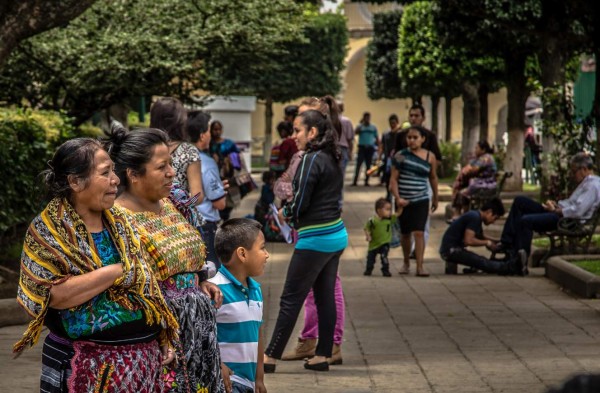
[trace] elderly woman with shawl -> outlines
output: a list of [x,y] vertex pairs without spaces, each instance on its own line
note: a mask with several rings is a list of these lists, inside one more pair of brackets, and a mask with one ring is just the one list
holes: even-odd
[[176,339],[177,322],[167,307],[153,274],[143,260],[140,241],[135,230],[122,211],[113,207],[119,180],[113,171],[114,164],[99,142],[89,138],[76,138],[60,146],[49,163],[50,168],[45,174],[49,203],[39,216],[34,219],[27,232],[24,243],[17,300],[34,319],[21,340],[13,347],[16,354],[35,344],[44,324],[51,330],[45,340],[42,356],[41,392],[80,392],[97,391],[161,392],[165,389],[161,366],[175,358],[168,344]]

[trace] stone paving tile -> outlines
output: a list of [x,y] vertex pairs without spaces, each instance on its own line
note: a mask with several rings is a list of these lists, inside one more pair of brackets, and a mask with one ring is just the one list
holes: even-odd
[[[401,249],[391,249],[390,258],[394,277],[382,278],[377,269],[371,277],[362,277],[366,248],[362,226],[372,214],[372,202],[385,191],[379,187],[345,189],[344,220],[349,231],[350,243],[343,256],[340,266],[346,301],[346,321],[343,347],[344,365],[333,366],[329,374],[304,370],[302,361],[277,363],[277,373],[265,376],[268,392],[379,393],[403,392],[416,393],[543,393],[549,386],[556,385],[572,374],[580,372],[600,372],[598,357],[600,349],[600,301],[593,299],[577,299],[565,293],[555,284],[544,278],[543,268],[533,268],[529,277],[499,277],[482,274],[447,276],[443,274],[444,266],[436,252],[446,224],[442,220],[443,202],[432,220],[432,232],[425,257],[425,266],[433,275],[426,279],[395,274],[402,265]],[[0,328],[0,379],[3,391],[20,392],[38,392],[41,345],[37,345],[18,359],[12,360],[10,348],[23,332],[24,326]],[[268,340],[274,326],[292,247],[281,243],[268,243],[267,248],[271,255],[261,282],[265,300],[265,335]],[[252,211],[257,196],[255,192],[245,199],[236,214],[242,216]],[[287,348],[293,348],[303,323],[300,316]]]

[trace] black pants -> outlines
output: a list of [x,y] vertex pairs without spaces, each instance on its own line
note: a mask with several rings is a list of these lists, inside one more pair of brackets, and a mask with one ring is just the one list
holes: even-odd
[[[506,275],[515,273],[513,262],[507,261],[501,261],[491,260],[472,252],[459,248],[452,248],[448,254],[442,255],[442,259],[446,261],[449,264],[460,264],[472,267],[487,273]],[[455,265],[453,274],[456,272]]]
[[375,147],[371,145],[358,145],[358,154],[353,184],[357,185],[357,182],[362,164],[364,163],[366,164],[365,175],[365,185],[367,185],[370,177],[366,173],[370,168],[372,164],[372,159],[375,151]]
[[206,221],[204,225],[202,225],[201,229],[203,240],[206,246],[206,260],[214,263],[217,271],[221,265],[220,261],[216,253],[214,246],[215,235],[218,228],[218,223]]
[[373,250],[369,250],[367,254],[366,271],[372,271],[374,267],[376,260],[377,255],[379,254],[381,259],[382,268],[380,269],[383,271],[389,271],[389,266],[388,255],[390,246],[389,244],[385,244]]
[[525,250],[528,256],[531,252],[531,244],[534,231],[539,232],[551,231],[557,228],[558,223],[560,216],[556,213],[546,211],[542,205],[537,202],[525,197],[519,196],[514,199],[509,215],[504,226],[501,238],[501,242],[506,245],[510,245],[514,253],[521,249]]
[[319,323],[318,327],[319,339],[315,352],[317,356],[331,357],[336,319],[336,309],[334,291],[339,261],[343,250],[331,253],[295,249],[289,266],[283,291],[280,301],[280,309],[271,340],[265,352],[267,356],[280,359],[293,330],[300,311],[311,287],[313,288]]

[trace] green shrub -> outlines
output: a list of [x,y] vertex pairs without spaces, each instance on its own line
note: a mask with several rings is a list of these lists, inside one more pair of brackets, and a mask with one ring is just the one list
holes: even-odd
[[38,176],[41,171],[47,168],[47,162],[51,157],[56,147],[65,140],[73,136],[71,123],[60,114],[55,112],[49,112],[0,108],[0,160],[3,164],[0,170],[0,177],[2,181],[2,190],[0,194],[0,239],[7,230],[16,225],[29,222],[36,213],[40,211],[42,196],[41,180]]
[[439,145],[442,156],[442,162],[438,164],[438,176],[442,178],[446,178],[455,176],[457,172],[457,167],[460,162],[461,150],[461,145],[451,142],[440,141]]

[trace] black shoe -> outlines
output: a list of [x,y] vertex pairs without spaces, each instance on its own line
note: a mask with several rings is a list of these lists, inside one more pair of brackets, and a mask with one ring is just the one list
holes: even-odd
[[264,373],[266,374],[271,373],[275,373],[276,368],[276,364],[272,364],[264,363],[263,365]]
[[390,277],[392,276],[388,269],[382,269],[382,275],[385,277]]
[[372,269],[366,269],[363,274],[365,276],[371,276],[372,274]]
[[466,267],[468,268],[463,268],[463,274],[474,274],[478,273],[478,269],[471,267]]
[[521,271],[519,275],[524,276],[525,276],[529,274],[528,267],[528,257],[526,251],[522,249],[518,251],[518,259],[520,263],[521,267]]
[[450,275],[456,275],[457,273],[457,265],[456,263],[446,262],[445,267],[445,274]]
[[307,360],[304,364],[304,368],[309,370],[318,371],[329,371],[329,363],[326,361],[318,363],[312,364],[310,364]]

